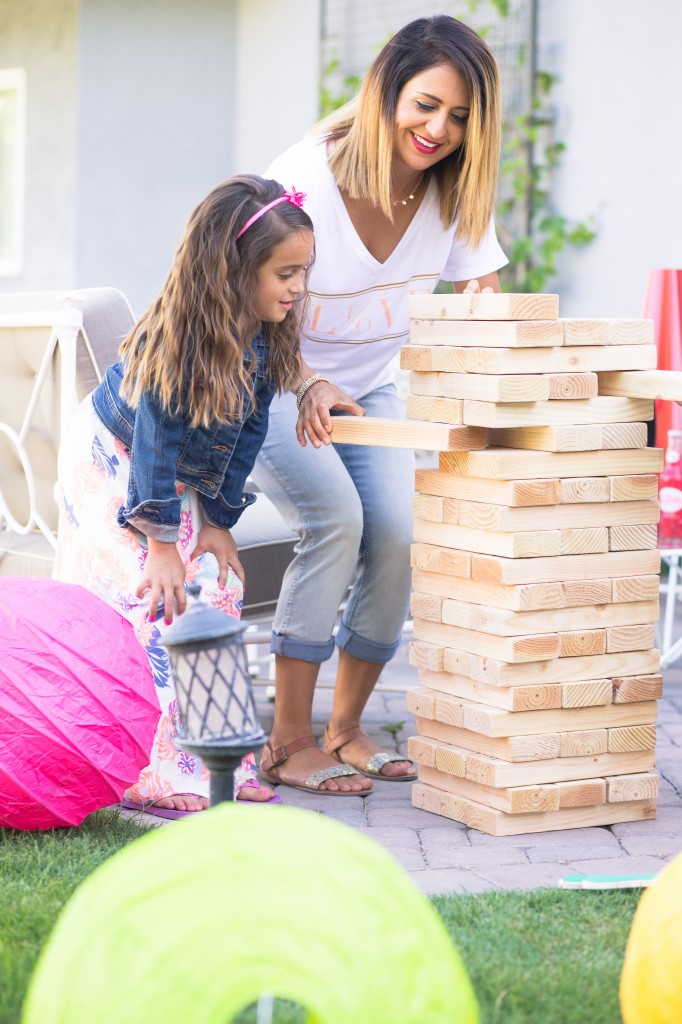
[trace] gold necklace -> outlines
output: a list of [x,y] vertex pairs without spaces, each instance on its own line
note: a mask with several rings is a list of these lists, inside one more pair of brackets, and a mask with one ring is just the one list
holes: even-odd
[[423,171],[418,180],[417,184],[409,195],[403,199],[393,200],[392,203],[393,207],[400,205],[407,205],[407,202],[414,199],[417,192],[421,185],[424,175]]

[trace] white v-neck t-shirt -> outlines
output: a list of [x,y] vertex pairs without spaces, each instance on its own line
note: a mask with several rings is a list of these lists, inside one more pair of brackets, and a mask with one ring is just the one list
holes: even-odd
[[327,161],[324,139],[304,139],[276,158],[264,175],[307,194],[303,207],[313,221],[315,232],[315,260],[309,279],[309,308],[302,327],[301,346],[304,361],[356,400],[393,380],[392,358],[409,339],[408,295],[432,292],[439,279],[451,281],[469,280],[494,272],[508,262],[498,242],[492,219],[482,243],[475,249],[455,238],[456,224],[445,230],[441,221],[437,184],[432,177],[420,206],[399,243],[384,263],[377,261],[363,245],[351,221]]

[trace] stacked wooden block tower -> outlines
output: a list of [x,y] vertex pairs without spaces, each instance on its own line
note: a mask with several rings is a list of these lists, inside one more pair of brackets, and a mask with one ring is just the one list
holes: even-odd
[[559,320],[557,295],[421,295],[411,298],[411,344],[401,351],[401,365],[410,372],[409,418],[450,424],[461,450],[440,452],[438,469],[417,471],[412,561],[414,638],[410,654],[422,684],[407,695],[419,735],[409,740],[409,753],[420,765],[414,805],[496,835],[605,824],[654,817],[657,788],[654,760],[656,705],[662,686],[653,628],[658,617],[657,480],[663,452],[647,447],[646,421],[654,415],[651,399],[615,396],[623,371],[646,371],[657,365],[651,320]]

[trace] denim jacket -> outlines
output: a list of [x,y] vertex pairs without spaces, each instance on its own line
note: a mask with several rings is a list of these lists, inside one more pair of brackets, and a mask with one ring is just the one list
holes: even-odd
[[176,492],[176,480],[197,490],[203,514],[207,522],[222,529],[231,529],[245,509],[255,501],[255,494],[241,492],[266,435],[269,409],[275,387],[267,374],[268,342],[261,334],[253,341],[257,362],[254,401],[245,405],[243,417],[228,425],[216,423],[209,428],[189,426],[183,414],[171,415],[164,411],[155,395],[146,393],[135,410],[120,395],[124,366],[119,362],[109,367],[92,397],[95,410],[101,420],[130,453],[131,463],[127,503],[118,510],[118,524],[123,527],[130,526],[157,540],[170,542],[178,540],[180,521],[180,500]]

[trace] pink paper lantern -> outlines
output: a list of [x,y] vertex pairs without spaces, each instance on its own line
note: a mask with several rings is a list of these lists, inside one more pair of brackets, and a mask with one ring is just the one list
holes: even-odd
[[0,577],[0,826],[28,830],[80,824],[89,813],[118,801],[148,762],[160,709],[147,656],[136,638],[131,624],[95,595],[80,586],[39,578]]

